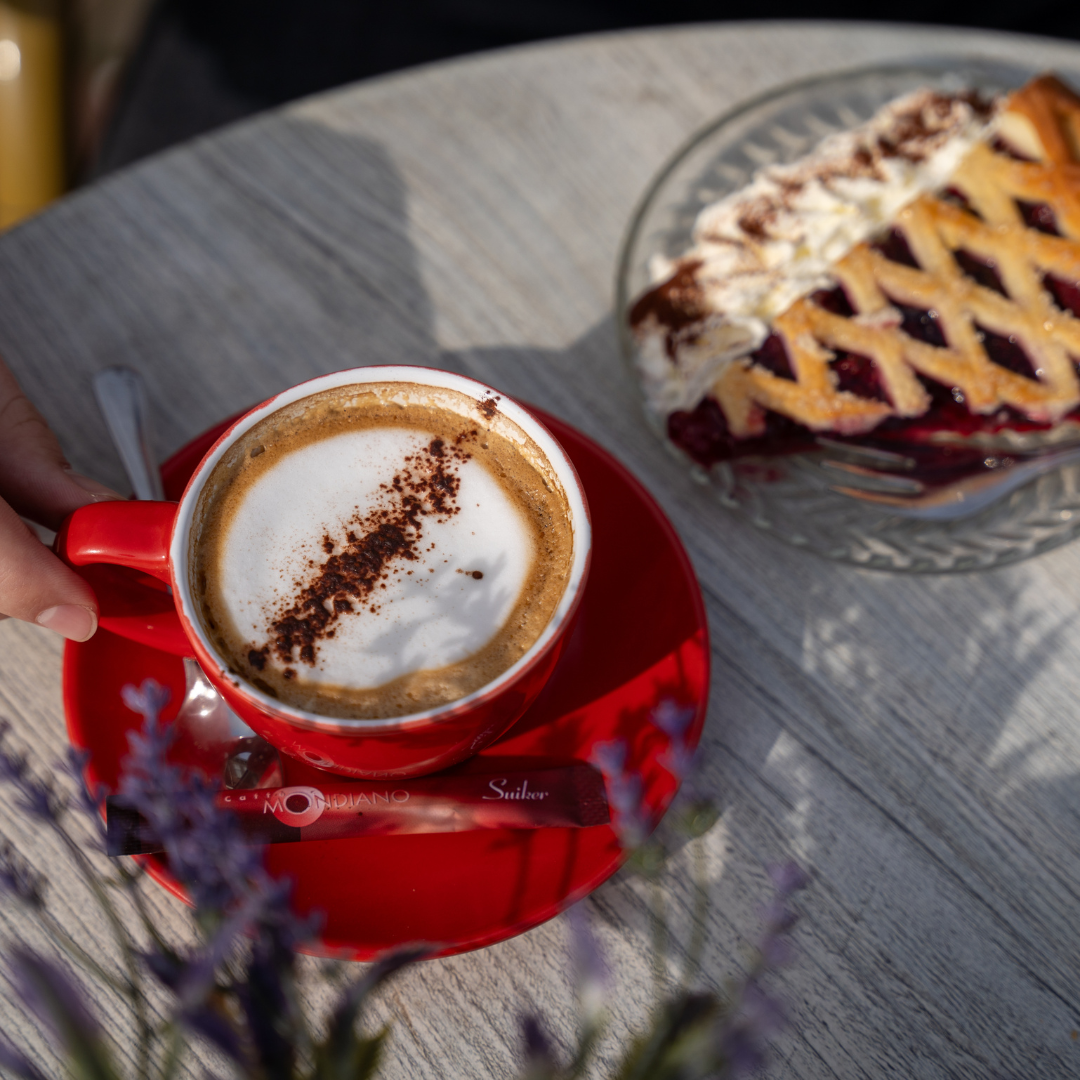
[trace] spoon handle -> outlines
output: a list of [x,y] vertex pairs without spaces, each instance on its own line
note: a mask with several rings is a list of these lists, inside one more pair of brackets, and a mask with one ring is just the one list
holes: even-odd
[[150,450],[146,434],[147,403],[143,380],[136,371],[125,367],[111,367],[98,372],[93,379],[95,396],[136,498],[140,500],[163,500],[164,494],[160,473]]

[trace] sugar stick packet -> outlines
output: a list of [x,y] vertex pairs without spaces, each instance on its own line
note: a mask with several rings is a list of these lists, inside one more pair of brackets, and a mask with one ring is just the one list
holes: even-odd
[[[224,789],[216,797],[218,806],[235,814],[245,837],[253,844],[272,844],[367,836],[467,831],[485,829],[530,829],[550,827],[589,827],[609,823],[610,815],[602,775],[588,764],[577,764],[566,767],[483,774],[433,776],[381,783],[337,781],[263,789]],[[148,822],[119,795],[106,798],[107,846],[109,856],[145,854],[164,850]]]

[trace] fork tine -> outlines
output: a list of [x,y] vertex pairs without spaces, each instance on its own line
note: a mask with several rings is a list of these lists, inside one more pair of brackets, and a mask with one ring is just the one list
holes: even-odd
[[876,491],[865,488],[857,488],[835,485],[830,487],[830,490],[835,492],[863,502],[868,502],[880,505],[901,508],[908,510],[911,506],[910,497],[890,494],[883,491]]
[[894,509],[905,517],[924,520],[953,521],[972,516],[984,509],[1001,496],[992,489],[972,492],[946,486],[931,492],[922,499],[859,488],[835,486],[831,490],[858,500]]
[[[893,493],[907,497],[921,495],[925,490],[925,485],[916,479],[882,472],[849,462],[827,459],[822,463],[825,468],[844,473],[856,483],[857,487],[844,489],[845,493],[856,491],[861,493],[877,491],[886,494]],[[832,490],[842,490],[835,486]]]
[[897,471],[912,471],[917,465],[916,459],[900,453],[838,441],[824,436],[817,436],[816,443],[821,447],[852,460],[857,463],[862,462],[868,466]]

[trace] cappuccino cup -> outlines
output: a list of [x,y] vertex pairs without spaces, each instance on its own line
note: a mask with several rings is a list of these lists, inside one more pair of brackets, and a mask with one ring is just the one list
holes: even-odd
[[277,395],[237,419],[199,462],[179,503],[112,502],[87,505],[71,515],[57,536],[57,553],[75,568],[110,564],[151,575],[156,582],[139,585],[127,571],[87,575],[98,590],[115,590],[122,601],[103,603],[102,627],[168,651],[194,657],[237,716],[282,752],[317,767],[357,778],[407,777],[440,770],[469,756],[500,736],[532,703],[555,666],[581,598],[590,563],[591,533],[586,499],[575,469],[555,439],[528,410],[474,379],[424,368],[396,366],[354,369],[320,377]]

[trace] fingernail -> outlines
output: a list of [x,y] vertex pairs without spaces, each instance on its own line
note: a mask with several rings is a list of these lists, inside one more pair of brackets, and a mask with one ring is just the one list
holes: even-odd
[[122,500],[123,496],[97,481],[68,469],[67,474],[72,481],[89,494],[95,502],[101,501]]
[[58,605],[44,610],[35,618],[38,624],[68,639],[81,642],[90,638],[97,629],[97,615],[92,609],[78,605]]

